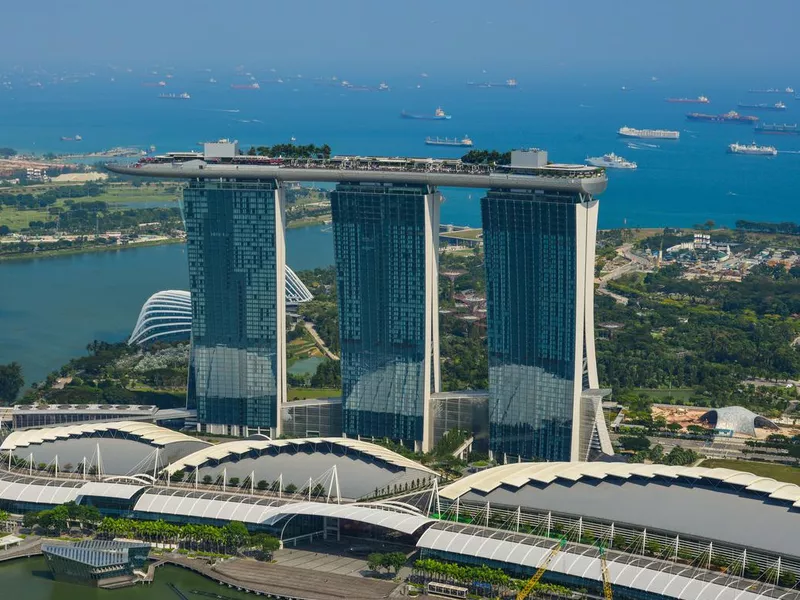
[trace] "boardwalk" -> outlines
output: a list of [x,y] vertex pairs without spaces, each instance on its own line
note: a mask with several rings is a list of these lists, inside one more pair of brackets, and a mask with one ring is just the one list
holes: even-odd
[[19,545],[0,552],[0,562],[8,561],[20,558],[25,558],[42,554],[41,546],[42,540],[38,537],[33,537],[25,540]]
[[235,589],[293,600],[377,600],[389,597],[398,585],[392,582],[361,578],[264,563],[246,559],[234,559],[211,566],[203,560],[191,559],[178,555],[164,555],[160,559],[166,563],[185,567]]

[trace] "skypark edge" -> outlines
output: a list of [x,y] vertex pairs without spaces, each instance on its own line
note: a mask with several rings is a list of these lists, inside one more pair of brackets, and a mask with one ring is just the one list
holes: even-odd
[[329,158],[297,158],[246,156],[239,154],[235,143],[228,143],[229,148],[216,143],[205,145],[205,153],[191,152],[179,152],[144,158],[134,164],[108,163],[106,168],[114,173],[163,178],[204,179],[218,178],[225,179],[329,182],[368,182],[388,184],[416,184],[452,187],[513,189],[549,189],[598,195],[606,189],[607,177],[604,169],[580,164],[556,164],[548,161],[546,152],[538,149],[516,150],[512,152],[512,165],[471,164],[458,159],[439,159],[419,157],[333,156]]

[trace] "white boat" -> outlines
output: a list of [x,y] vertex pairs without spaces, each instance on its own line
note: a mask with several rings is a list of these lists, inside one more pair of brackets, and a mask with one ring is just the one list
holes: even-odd
[[728,153],[739,154],[769,156],[775,156],[778,152],[776,148],[772,146],[759,146],[754,142],[748,145],[743,145],[738,143],[729,144],[728,149]]
[[619,136],[633,138],[656,139],[679,139],[680,134],[678,131],[666,130],[634,129],[630,127],[624,126],[617,131]]
[[621,169],[637,169],[637,163],[629,161],[613,153],[603,155],[602,157],[590,157],[585,160],[590,165],[599,167]]

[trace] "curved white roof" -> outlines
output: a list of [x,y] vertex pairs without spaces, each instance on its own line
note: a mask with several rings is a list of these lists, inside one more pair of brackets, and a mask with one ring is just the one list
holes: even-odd
[[168,429],[153,424],[134,421],[116,421],[114,422],[95,422],[58,427],[14,431],[0,444],[0,451],[11,451],[34,444],[39,444],[51,441],[80,437],[102,432],[118,432],[137,436],[155,446],[163,447],[171,443],[181,442],[208,443],[196,438]]
[[619,463],[587,462],[515,463],[491,468],[465,477],[443,488],[440,492],[442,496],[452,500],[471,491],[488,493],[502,486],[519,489],[530,483],[549,484],[558,479],[572,481],[584,479],[629,478],[634,476],[644,478],[664,477],[674,479],[681,477],[739,486],[751,492],[765,494],[773,499],[791,502],[800,509],[800,486],[745,472],[721,468],[715,468]]
[[751,411],[741,406],[735,406],[709,410],[700,417],[700,420],[712,424],[716,430],[728,430],[753,437],[756,436],[755,428],[767,428],[776,430],[780,429],[774,422]]
[[196,468],[201,466],[209,460],[222,460],[230,456],[246,454],[253,450],[259,451],[269,448],[279,448],[307,444],[331,444],[363,453],[398,467],[426,472],[435,476],[436,472],[416,462],[388,449],[373,443],[346,438],[298,438],[296,439],[262,440],[247,439],[227,442],[204,448],[193,453],[170,465],[166,469],[169,474],[188,468]]
[[[136,323],[128,341],[129,344],[143,344],[161,338],[184,335],[188,338],[191,333],[192,318],[191,313],[191,297],[189,291],[181,290],[164,290],[156,293],[149,297],[142,307]],[[307,302],[313,299],[313,295],[294,272],[286,265],[285,270],[285,304],[294,305]]]

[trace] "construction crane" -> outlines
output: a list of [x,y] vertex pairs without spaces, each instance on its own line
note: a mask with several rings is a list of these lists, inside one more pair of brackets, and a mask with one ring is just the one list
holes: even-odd
[[606,560],[606,553],[605,548],[601,546],[600,549],[600,556],[602,577],[603,585],[603,589],[605,600],[613,600],[613,593]]
[[528,581],[520,592],[516,595],[516,600],[525,600],[539,581],[556,555],[566,546],[566,539],[562,538],[557,545],[552,548],[536,572]]

